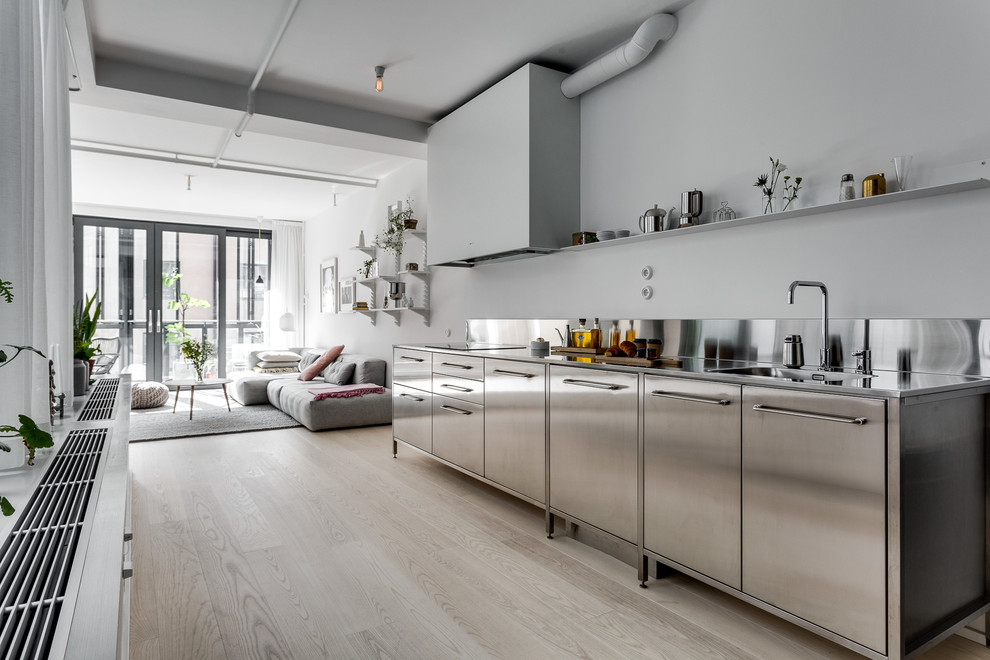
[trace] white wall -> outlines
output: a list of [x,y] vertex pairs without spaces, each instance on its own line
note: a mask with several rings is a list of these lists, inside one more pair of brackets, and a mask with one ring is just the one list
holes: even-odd
[[[892,155],[914,154],[912,187],[990,175],[980,160],[990,157],[989,87],[985,83],[990,57],[981,32],[990,24],[990,2],[957,0],[937,6],[891,0],[775,1],[697,0],[679,13],[679,32],[638,67],[582,96],[582,228],[634,228],[638,217],[655,203],[667,208],[678,204],[680,191],[698,188],[705,192],[706,216],[724,199],[742,216],[760,213],[760,193],[751,183],[769,168],[768,156],[778,157],[804,179],[799,206],[836,202],[841,174],[885,172],[893,190]],[[446,327],[463,339],[463,320],[470,317],[767,318],[815,317],[820,311],[819,297],[800,293],[793,306],[786,305],[785,290],[793,279],[820,279],[830,286],[832,314],[841,317],[990,317],[990,259],[985,258],[990,239],[990,189],[847,212],[833,213],[584,252],[570,252],[465,270],[433,269],[434,321],[428,329],[407,312],[399,329],[383,318],[373,330],[364,318],[320,316],[312,338],[348,337],[364,351],[387,355],[391,342],[438,340]],[[309,285],[315,291],[318,258],[338,254],[344,272],[360,264],[358,253],[332,247],[329,237],[348,227],[343,243],[354,244],[360,226],[369,238],[384,221],[385,204],[410,194],[424,202],[422,171],[417,165],[386,179],[356,205],[308,226],[308,235],[324,245],[310,247]],[[653,300],[641,299],[641,266],[655,267]],[[498,202],[497,184],[489,202]]]

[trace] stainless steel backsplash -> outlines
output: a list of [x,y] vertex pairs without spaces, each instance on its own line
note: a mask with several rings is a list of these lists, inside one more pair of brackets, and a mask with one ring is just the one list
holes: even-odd
[[[867,347],[872,351],[873,368],[881,370],[990,376],[990,319],[842,319],[829,319],[829,334],[833,367],[855,368],[854,352]],[[802,336],[806,364],[817,365],[821,339],[821,319],[753,320],[618,320],[621,337],[631,326],[639,338],[660,338],[664,341],[663,356],[701,358],[717,361],[750,361],[782,363],[783,338],[787,335],[798,334]],[[466,336],[467,341],[522,344],[542,336],[554,345],[561,344],[557,330],[563,333],[567,324],[577,328],[578,319],[472,319],[467,321]],[[603,337],[607,338],[614,319],[601,319]]]

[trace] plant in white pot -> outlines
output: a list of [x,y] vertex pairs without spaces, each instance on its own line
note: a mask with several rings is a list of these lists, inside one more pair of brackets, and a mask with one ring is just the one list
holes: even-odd
[[[19,426],[7,425],[0,425],[0,438],[19,438],[23,444],[27,454],[27,463],[32,466],[36,449],[52,447],[54,443],[51,434],[41,429],[28,415],[20,414],[18,418]],[[0,348],[0,368],[7,366],[23,352],[34,353],[42,357],[45,355],[31,346],[22,345],[2,344]],[[0,279],[0,300],[8,304],[13,303],[13,286],[11,282]],[[0,496],[0,513],[5,516],[13,515],[14,508],[6,497]],[[10,453],[13,448],[0,440],[0,451]],[[11,356],[6,349],[12,349],[16,351]]]

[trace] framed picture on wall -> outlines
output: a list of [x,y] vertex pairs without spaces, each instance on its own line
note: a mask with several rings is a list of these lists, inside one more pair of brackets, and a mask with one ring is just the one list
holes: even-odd
[[320,267],[321,297],[321,306],[320,311],[324,313],[338,313],[337,298],[337,259],[333,258],[322,262]]
[[340,281],[339,292],[340,308],[342,312],[348,312],[352,311],[352,307],[356,299],[356,282],[355,278],[348,278]]

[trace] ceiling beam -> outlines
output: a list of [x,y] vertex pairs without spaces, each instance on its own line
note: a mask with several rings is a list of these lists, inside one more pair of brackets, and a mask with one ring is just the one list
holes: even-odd
[[[244,103],[247,93],[247,87],[102,57],[97,57],[95,63],[95,78],[98,86],[239,111],[243,112]],[[365,110],[259,89],[256,94],[255,110],[257,114],[425,144],[429,124]]]

